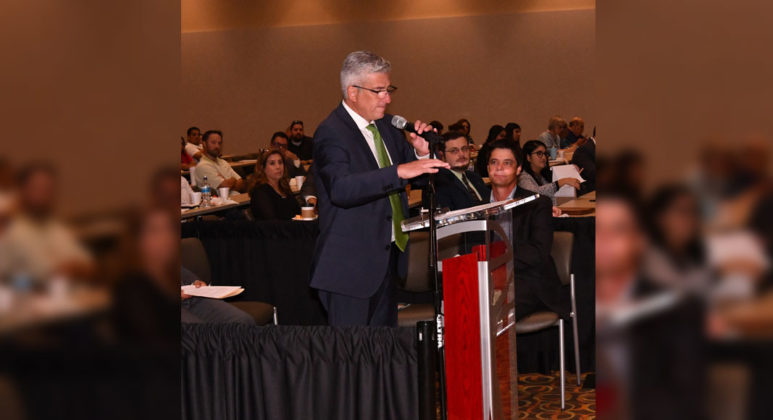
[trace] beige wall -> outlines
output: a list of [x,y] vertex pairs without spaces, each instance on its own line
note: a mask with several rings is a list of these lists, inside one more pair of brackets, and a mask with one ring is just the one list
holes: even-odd
[[716,0],[674,2],[669,0],[637,0],[624,2],[605,0],[599,2],[597,12],[597,52],[598,60],[596,109],[600,124],[599,135],[600,146],[606,153],[633,147],[642,152],[648,164],[647,187],[683,178],[697,161],[700,150],[710,141],[726,145],[729,151],[738,152],[748,139],[760,136],[771,146],[770,118],[773,87],[769,77],[773,72],[773,57],[770,53],[773,37],[767,21],[773,12],[773,3],[750,0],[731,2]]
[[456,17],[568,10],[586,10],[595,8],[595,0],[420,0],[394,0],[381,2],[356,0],[267,0],[255,1],[233,0],[182,0],[181,4],[182,32],[193,32],[283,26],[301,26],[344,23]]
[[125,2],[74,2],[67,0],[53,0],[44,2],[9,2],[0,14],[0,51],[4,57],[0,82],[0,118],[3,128],[1,153],[17,165],[35,159],[55,161],[61,177],[60,209],[65,216],[120,208],[146,200],[149,175],[162,164],[178,164],[179,136],[179,52],[180,10],[178,4],[148,0]]
[[370,49],[390,59],[393,65],[392,82],[399,87],[389,111],[413,119],[438,119],[446,125],[463,116],[471,120],[475,141],[481,142],[492,124],[514,121],[523,125],[525,138],[533,138],[544,129],[550,116],[556,113],[569,117],[576,114],[586,117],[586,124],[590,129],[596,121],[593,105],[594,43],[594,9],[584,9],[425,19],[367,22],[349,22],[325,25],[244,28],[232,30],[182,33],[182,60],[183,118],[186,124],[197,125],[203,129],[218,128],[224,130],[226,152],[248,152],[267,145],[271,132],[284,129],[293,118],[305,121],[309,135],[341,99],[338,74],[343,57],[352,50]]

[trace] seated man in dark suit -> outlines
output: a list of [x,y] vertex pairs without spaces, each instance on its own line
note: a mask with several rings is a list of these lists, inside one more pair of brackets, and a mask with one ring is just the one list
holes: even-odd
[[582,170],[582,177],[586,180],[578,194],[583,194],[587,192],[595,190],[596,170],[595,154],[596,142],[595,138],[591,137],[574,152],[571,163],[577,165],[578,168]]
[[[563,317],[568,315],[568,295],[562,288],[551,254],[553,236],[552,217],[552,203],[549,198],[541,196],[535,200],[513,209],[510,239],[513,244],[514,252],[515,296],[516,320],[535,312],[545,310],[553,311]],[[492,183],[491,202],[529,197],[536,193],[517,187],[517,177],[522,169],[522,158],[518,152],[517,144],[510,140],[500,140],[492,143],[488,166],[488,172]]]
[[[475,206],[487,202],[491,192],[480,176],[469,169],[471,147],[467,136],[457,131],[450,131],[442,135],[444,142],[438,151],[438,157],[450,165],[450,169],[442,169],[435,175],[436,207],[441,208],[448,207],[451,211]],[[429,195],[426,188],[423,192],[423,207],[429,209]]]

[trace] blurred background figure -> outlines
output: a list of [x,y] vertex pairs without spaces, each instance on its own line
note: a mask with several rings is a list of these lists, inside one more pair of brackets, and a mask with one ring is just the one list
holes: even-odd
[[705,419],[703,401],[703,367],[702,310],[699,302],[684,295],[659,286],[643,273],[642,264],[648,241],[638,205],[630,197],[608,194],[597,202],[596,249],[596,282],[597,366],[597,411],[599,419]]
[[521,128],[519,124],[512,122],[506,123],[505,129],[506,135],[505,133],[505,138],[514,140],[513,141],[517,144],[520,149],[522,146],[520,142],[521,134]]
[[439,134],[443,134],[444,126],[440,121],[434,120],[430,122],[429,121],[429,125],[433,127],[437,132]]
[[644,269],[647,277],[657,284],[670,288],[689,291],[698,294],[704,293],[710,285],[710,271],[706,264],[704,244],[701,237],[702,231],[698,199],[690,189],[683,185],[672,184],[661,187],[654,193],[647,206],[647,221],[650,238],[650,245],[646,252]]
[[74,232],[63,222],[56,217],[55,210],[57,191],[57,172],[50,163],[36,162],[21,167],[16,174],[16,186],[18,193],[19,210],[8,224],[3,240],[2,251],[3,258],[2,277],[20,287],[29,287],[33,285],[42,285],[53,279],[80,280],[90,278],[94,269],[94,264],[91,256],[76,238]]
[[[0,238],[3,238],[5,232],[10,224],[16,205],[16,198],[12,167],[9,161],[0,156]],[[2,266],[1,261],[0,266]]]

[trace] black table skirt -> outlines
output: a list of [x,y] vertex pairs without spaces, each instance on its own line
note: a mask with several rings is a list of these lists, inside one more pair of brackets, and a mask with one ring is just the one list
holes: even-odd
[[182,328],[182,403],[184,419],[410,419],[418,417],[417,363],[414,328],[320,327],[300,327],[286,326],[250,327],[238,325],[218,325],[184,324]]
[[[311,262],[318,229],[317,222],[276,221],[270,222],[253,222],[244,220],[196,221],[182,223],[182,237],[199,237],[202,241],[211,263],[213,283],[223,285],[242,285],[246,291],[236,299],[264,301],[277,306],[280,325],[326,325],[325,312],[314,290],[309,287]],[[581,367],[583,371],[594,370],[595,363],[595,218],[555,218],[554,229],[575,233],[571,271],[575,273],[580,339]],[[518,337],[518,366],[520,372],[549,372],[558,369],[558,342],[556,330],[551,329]],[[571,325],[566,328],[567,366],[574,371]]]
[[276,221],[257,222],[244,220],[196,221],[182,223],[182,237],[198,237],[202,242],[209,258],[212,274],[212,283],[216,285],[239,285],[245,288],[245,292],[234,299],[260,301],[276,305],[280,324],[291,325],[326,325],[325,312],[314,290],[309,287],[311,262],[318,231],[318,222]]

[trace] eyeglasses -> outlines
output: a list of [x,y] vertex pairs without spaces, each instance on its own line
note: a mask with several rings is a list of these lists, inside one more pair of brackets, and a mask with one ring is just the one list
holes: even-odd
[[535,155],[536,155],[541,158],[546,156],[549,154],[544,151],[537,151],[530,154]]
[[451,154],[458,154],[461,150],[461,152],[466,153],[470,152],[470,147],[468,146],[464,146],[460,148],[453,148],[446,150],[446,153]]
[[382,98],[386,97],[387,94],[391,95],[393,92],[397,90],[397,87],[392,85],[389,86],[385,89],[376,89],[366,88],[361,86],[355,85],[352,86],[359,89],[363,89],[374,93],[378,96]]

